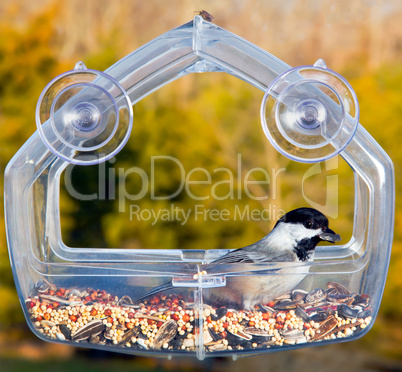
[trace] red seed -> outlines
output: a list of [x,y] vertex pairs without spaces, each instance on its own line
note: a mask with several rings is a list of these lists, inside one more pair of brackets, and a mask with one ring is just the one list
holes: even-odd
[[269,313],[263,313],[262,316],[263,320],[268,320],[269,318]]
[[222,324],[223,328],[226,328],[224,329],[228,328],[229,325],[228,322],[225,322]]
[[157,322],[157,326],[158,328],[162,326],[163,324],[163,322]]
[[271,301],[269,303],[268,301],[268,306],[271,307],[273,307],[275,304],[275,302]]
[[279,316],[276,318],[276,322],[279,323],[284,323],[285,321],[285,319],[283,317]]
[[107,319],[107,323],[113,324],[113,318],[109,317]]
[[28,306],[31,308],[33,308],[35,306],[35,302],[34,301],[30,301]]
[[311,328],[311,325],[307,323],[304,323],[303,326],[304,330],[305,328],[306,330]]
[[206,323],[211,323],[212,321],[211,316],[208,316],[206,321],[208,322]]
[[227,318],[232,318],[233,317],[233,313],[229,311],[228,311],[226,315]]
[[112,313],[113,312],[109,309],[106,309],[104,312],[105,316],[110,316]]
[[174,305],[175,303],[176,305],[179,304],[179,300],[177,298],[172,301]]
[[287,313],[286,316],[286,320],[290,320],[292,317],[290,313]]
[[94,307],[90,312],[90,315],[93,316],[97,315],[98,312],[97,311]]
[[55,291],[53,290],[49,290],[48,293],[49,295],[53,296],[55,293]]
[[77,321],[77,317],[74,315],[70,315],[69,319],[73,322],[76,322]]
[[132,312],[130,312],[129,314],[128,312],[128,317],[129,319],[133,319],[135,316],[136,315]]
[[133,329],[134,327],[134,323],[132,322],[127,322],[129,323],[125,323],[126,328],[129,329]]
[[184,322],[188,322],[190,320],[190,316],[188,314],[184,314],[182,318],[182,319]]
[[92,300],[95,300],[97,298],[98,294],[95,290],[94,292],[92,292],[90,296]]
[[45,320],[50,320],[51,317],[49,313],[45,313],[43,317]]
[[153,299],[154,304],[159,304],[160,302],[160,301],[159,297],[155,296]]
[[42,316],[38,316],[37,318],[36,316],[36,321],[40,321],[39,322],[44,319],[42,317]]
[[224,338],[228,337],[227,336],[227,332],[225,331],[223,331],[223,333],[222,331],[220,335]]
[[174,313],[171,317],[173,320],[178,321],[180,318],[178,314],[176,313]]
[[282,329],[283,328],[283,324],[280,324],[276,323],[275,325],[275,329]]
[[249,321],[249,325],[250,327],[254,327],[255,326],[255,322],[253,321]]

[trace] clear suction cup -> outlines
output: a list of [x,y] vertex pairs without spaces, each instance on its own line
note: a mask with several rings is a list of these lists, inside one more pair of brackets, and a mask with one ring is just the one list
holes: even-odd
[[292,69],[281,75],[271,83],[263,99],[261,109],[261,119],[264,132],[274,147],[284,155],[293,160],[304,162],[316,162],[326,160],[336,155],[344,149],[351,140],[356,130],[359,119],[359,108],[357,98],[352,88],[345,79],[333,71],[328,69],[323,60],[319,60],[312,66],[304,66]]
[[72,71],[68,71],[54,79],[46,86],[39,99],[36,110],[36,121],[39,134],[46,145],[55,155],[70,163],[84,165],[89,165],[103,162],[117,154],[126,143],[131,133],[133,118],[132,104],[128,95],[118,82],[106,74],[95,70],[87,69],[83,63],[79,62]]

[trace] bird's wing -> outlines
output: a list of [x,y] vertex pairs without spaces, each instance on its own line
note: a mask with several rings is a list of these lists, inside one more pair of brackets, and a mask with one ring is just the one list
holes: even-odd
[[213,264],[239,263],[254,263],[275,262],[279,262],[294,261],[294,258],[292,252],[282,253],[274,252],[270,252],[268,255],[266,251],[254,250],[250,250],[241,248],[230,252],[220,258],[210,263]]

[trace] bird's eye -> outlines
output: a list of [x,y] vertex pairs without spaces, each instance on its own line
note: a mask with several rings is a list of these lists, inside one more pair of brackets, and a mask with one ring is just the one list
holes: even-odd
[[309,220],[305,222],[304,226],[309,229],[312,228],[313,224],[313,222]]

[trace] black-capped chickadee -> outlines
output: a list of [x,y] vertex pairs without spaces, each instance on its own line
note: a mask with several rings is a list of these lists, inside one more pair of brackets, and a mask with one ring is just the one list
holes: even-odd
[[[251,245],[231,251],[214,261],[209,265],[239,263],[252,264],[270,262],[309,262],[313,260],[316,246],[321,241],[335,242],[341,240],[341,237],[329,228],[327,217],[315,209],[309,208],[298,208],[287,213],[279,219],[270,233],[259,241]],[[277,273],[263,275],[250,274],[255,268],[245,269],[241,272],[249,272],[245,275],[231,275],[226,277],[226,286],[216,290],[214,302],[218,302],[220,306],[227,304],[235,304],[246,310],[250,310],[257,304],[264,304],[294,288],[304,277],[308,271],[303,265],[299,265],[289,273],[289,268],[284,276]],[[174,285],[170,282],[153,289],[137,300],[143,300],[158,293],[172,289]]]

